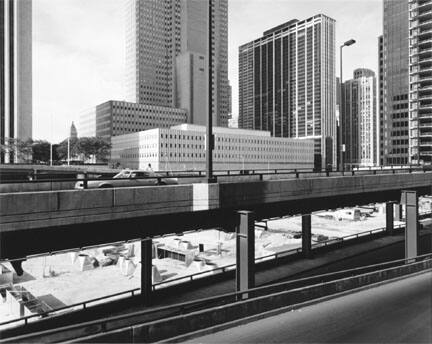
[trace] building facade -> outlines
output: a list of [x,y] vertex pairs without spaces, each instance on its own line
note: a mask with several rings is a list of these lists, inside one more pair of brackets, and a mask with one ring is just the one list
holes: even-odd
[[432,0],[409,0],[409,46],[410,52],[409,65],[410,71],[409,78],[410,94],[409,98],[410,122],[410,155],[411,163],[432,164]]
[[[8,139],[15,139],[26,140],[32,137],[32,4],[31,0],[0,0],[0,37],[0,139],[2,144]],[[0,154],[0,163],[17,161],[17,156],[12,152],[9,154]]]
[[78,130],[80,134],[81,137],[96,137],[96,107],[92,107],[88,109],[81,112],[79,117],[78,126]]
[[380,92],[380,108],[381,114],[379,139],[380,137],[380,161],[382,165],[394,165],[407,164],[409,161],[409,125],[408,110],[409,76],[408,67],[409,63],[408,20],[408,0],[383,0],[383,27],[382,50],[382,80]]
[[[127,0],[126,11],[126,77],[127,101],[159,106],[185,108],[189,113],[188,122],[202,124],[207,120],[208,108],[207,98],[208,92],[208,20],[209,1],[193,0]],[[213,105],[213,124],[227,127],[228,116],[228,0],[211,0],[212,4],[211,8],[213,24],[211,28],[213,42],[211,47],[213,63],[212,83]]]
[[[123,168],[144,169],[150,164],[155,171],[205,170],[205,147],[206,127],[184,124],[168,128],[161,128],[113,137],[112,142],[111,160],[115,163],[120,163]],[[314,140],[302,139],[278,138],[274,137],[267,131],[260,131],[214,127],[215,145],[213,153],[214,163],[214,170],[260,170],[283,169],[312,169],[314,165]]]
[[346,81],[343,85],[341,102],[342,110],[342,142],[345,146],[344,158],[344,164],[347,165],[357,167],[374,166],[378,164],[377,144],[378,140],[377,132],[378,127],[377,106],[376,100],[377,92],[375,73],[368,69],[361,68],[354,71],[354,79]]
[[75,125],[73,121],[70,128],[70,133],[69,137],[72,139],[77,139],[78,137],[78,133]]
[[320,14],[302,21],[293,20],[265,32],[262,37],[239,47],[239,128],[267,130],[277,137],[310,138],[315,140],[315,154],[321,154],[323,165],[336,165],[336,122],[335,29],[335,20],[324,15]]
[[111,140],[113,136],[122,135],[160,127],[161,128],[168,128],[174,125],[185,123],[187,118],[186,111],[180,109],[143,104],[132,103],[123,101],[108,101],[97,106],[92,110],[84,112],[81,117],[79,130],[81,136],[96,136]]
[[383,39],[383,35],[378,37],[378,148],[377,152],[379,165],[384,165],[385,156],[383,156],[384,144],[384,62]]

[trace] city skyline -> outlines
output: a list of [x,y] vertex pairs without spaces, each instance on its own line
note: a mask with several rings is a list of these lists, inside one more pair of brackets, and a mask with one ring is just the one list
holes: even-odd
[[[125,51],[123,1],[113,0],[95,0],[82,7],[84,0],[61,0],[54,3],[49,0],[34,0],[34,139],[39,138],[58,141],[66,137],[72,120],[77,121],[83,108],[90,107],[109,99],[125,99],[124,70]],[[269,1],[256,0],[252,1],[235,0],[229,2],[229,77],[233,90],[233,116],[238,117],[238,47],[263,33],[262,32],[291,19],[299,19],[319,13],[323,13],[337,20],[336,47],[351,37],[357,39],[357,44],[344,52],[344,75],[350,75],[355,68],[364,67],[377,71],[377,53],[376,40],[382,30],[382,4],[381,0],[357,1],[271,1],[273,6],[268,6]],[[349,25],[353,20],[357,20],[357,25]],[[55,130],[51,131],[51,117]]]

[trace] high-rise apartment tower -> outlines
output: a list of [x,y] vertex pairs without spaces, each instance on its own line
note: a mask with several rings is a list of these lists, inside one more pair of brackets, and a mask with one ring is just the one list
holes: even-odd
[[[31,0],[0,0],[0,137],[1,143],[5,143],[5,139],[16,139],[25,140],[32,137],[32,4]],[[13,153],[8,154],[0,154],[0,163],[17,161],[17,156]]]
[[342,134],[342,141],[345,146],[344,159],[344,164],[355,167],[364,166],[372,166],[376,165],[378,160],[377,153],[377,127],[376,96],[377,90],[375,74],[372,70],[362,68],[354,70],[354,79],[343,82],[341,102]]
[[239,128],[271,131],[272,136],[315,139],[315,153],[321,155],[323,165],[336,165],[336,119],[335,34],[335,20],[324,15],[320,14],[302,21],[292,20],[265,32],[262,37],[239,47]]
[[228,118],[228,0],[223,0],[127,0],[126,11],[127,32],[126,45],[126,79],[127,101],[158,106],[185,108],[188,112],[188,122],[202,125],[206,123],[208,108],[207,104],[208,92],[208,12],[210,1],[213,21],[212,30],[212,45],[211,49],[213,61],[212,85],[213,105],[213,124],[227,127]]
[[409,76],[410,90],[409,105],[410,103],[410,153],[411,163],[432,164],[432,0],[409,0],[409,43],[410,55],[409,64],[410,72]]

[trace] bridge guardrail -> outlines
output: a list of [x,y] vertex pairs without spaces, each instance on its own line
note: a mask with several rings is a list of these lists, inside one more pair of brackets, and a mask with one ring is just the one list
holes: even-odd
[[[137,288],[85,301],[54,309],[40,314],[36,314],[0,323],[0,327],[9,324],[23,322],[26,326],[31,319],[39,318],[70,310],[76,310],[88,308],[90,304],[97,303],[121,296],[127,297],[130,293],[130,298],[140,293],[140,288]],[[220,273],[224,273],[235,270],[236,264],[234,263],[213,269],[204,271],[189,275],[183,276],[152,284],[152,290],[155,291],[164,287],[168,287],[174,284],[179,284],[193,281],[197,279]],[[347,241],[380,233],[385,233],[386,227],[370,230],[320,242],[311,245],[313,250],[334,245],[342,244]],[[273,253],[273,254],[255,258],[255,264],[265,261],[274,260],[301,253],[303,248],[299,247],[292,249]],[[114,243],[101,245],[97,245],[86,247],[85,249],[97,248],[105,246],[126,243],[122,241]],[[82,249],[54,251],[51,255],[78,251]],[[29,259],[46,256],[48,254],[39,254],[24,258]],[[418,215],[421,217],[431,215],[432,212],[424,212]],[[403,229],[406,227],[403,225],[395,225],[394,230]],[[2,261],[2,263],[6,262],[10,262],[23,260],[23,258]],[[129,243],[138,240],[130,240]]]
[[[220,177],[258,177],[258,180],[264,180],[264,176],[291,175],[296,178],[303,176],[329,177],[340,176],[370,175],[393,174],[404,172],[412,173],[413,172],[427,172],[432,171],[432,166],[417,166],[411,167],[394,168],[388,169],[382,167],[378,169],[362,169],[347,171],[329,171],[323,170],[319,171],[307,169],[296,169],[250,170],[245,173],[241,170],[236,170],[216,171],[215,176],[216,180]],[[113,177],[93,178],[88,178],[87,173],[83,173],[84,178],[74,178],[33,180],[0,180],[0,184],[24,184],[51,183],[82,182],[85,190],[87,187],[87,183],[91,181],[110,181]],[[162,183],[164,179],[169,178],[185,179],[200,178],[205,178],[205,171],[190,172],[178,171],[173,172],[157,172],[158,176],[143,177],[127,178],[130,180],[154,180],[158,184]],[[118,187],[128,187],[126,186],[115,186]]]
[[[165,307],[95,320],[87,322],[20,336],[7,339],[3,342],[28,342],[43,337],[45,341],[66,341],[85,336],[101,334],[120,329],[146,323],[160,321],[165,318],[170,318],[180,315],[186,318],[188,313],[195,312],[213,307],[228,306],[250,302],[258,298],[266,298],[288,293],[295,295],[303,301],[309,297],[301,290],[313,290],[317,288],[325,288],[325,284],[334,283],[359,277],[360,285],[355,287],[377,282],[381,278],[371,275],[383,275],[384,280],[431,267],[432,254],[427,254],[418,257],[387,262],[346,270],[285,282],[250,289],[240,292],[235,292]],[[324,293],[330,294],[343,290],[335,286]],[[296,297],[290,297],[285,300],[291,304],[298,303]],[[323,291],[318,290],[311,293],[322,296]],[[352,289],[351,283],[345,288]],[[400,270],[405,266],[407,271]],[[279,308],[285,305],[280,303]]]

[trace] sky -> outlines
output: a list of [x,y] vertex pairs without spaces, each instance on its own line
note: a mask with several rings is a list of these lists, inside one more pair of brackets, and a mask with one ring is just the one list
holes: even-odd
[[[124,99],[125,41],[124,0],[33,0],[33,138],[57,142],[67,137],[73,120],[76,124],[81,113],[105,101]],[[377,72],[378,56],[378,36],[382,34],[382,0],[229,0],[229,21],[228,25],[229,55],[228,64],[230,81],[233,91],[233,115],[238,116],[238,46],[262,36],[263,31],[292,19],[304,20],[320,12],[336,20],[336,41],[337,53],[340,45],[352,37],[358,42],[354,45],[343,49],[343,79],[351,78],[354,68],[369,68]],[[337,75],[339,75],[339,55],[337,61]]]

